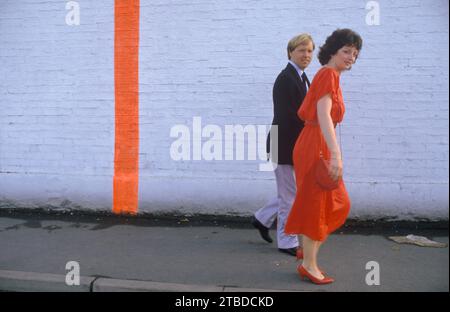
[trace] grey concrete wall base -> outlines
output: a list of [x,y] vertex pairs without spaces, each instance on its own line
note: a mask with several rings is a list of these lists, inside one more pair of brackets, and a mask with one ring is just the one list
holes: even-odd
[[0,290],[11,291],[40,292],[90,292],[91,283],[96,279],[93,277],[80,277],[80,285],[67,286],[65,279],[66,275],[43,273],[0,270]]

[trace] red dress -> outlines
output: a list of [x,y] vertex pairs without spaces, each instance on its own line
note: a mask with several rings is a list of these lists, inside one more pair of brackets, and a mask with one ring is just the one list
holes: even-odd
[[344,224],[350,210],[350,201],[343,180],[337,189],[330,191],[322,189],[315,181],[312,169],[320,154],[321,149],[326,159],[330,158],[330,153],[318,123],[317,110],[317,103],[320,98],[329,93],[332,99],[331,116],[334,124],[341,122],[344,116],[345,108],[339,83],[339,73],[330,67],[322,67],[315,76],[308,92],[298,112],[298,116],[305,121],[305,126],[297,140],[293,152],[293,159],[297,189],[296,197],[290,212],[285,228],[285,234],[303,234],[316,241],[324,241],[330,233],[334,231]]

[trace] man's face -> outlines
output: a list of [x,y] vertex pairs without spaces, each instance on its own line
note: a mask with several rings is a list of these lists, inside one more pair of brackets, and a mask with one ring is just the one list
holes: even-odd
[[309,65],[312,59],[313,53],[313,45],[311,41],[306,42],[308,43],[304,43],[299,45],[291,52],[290,53],[290,60],[297,64],[298,67],[303,70]]

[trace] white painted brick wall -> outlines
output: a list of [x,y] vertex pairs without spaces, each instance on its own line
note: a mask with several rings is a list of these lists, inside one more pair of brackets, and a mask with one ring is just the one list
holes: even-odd
[[66,12],[65,5],[67,1],[30,1],[0,0],[0,206],[5,207],[11,206],[28,207],[57,207],[63,205],[111,210],[111,196],[113,167],[114,126],[114,32],[114,1],[79,1],[81,8],[81,25],[69,27],[65,22]]
[[[301,32],[311,32],[318,47],[332,31],[339,27],[354,28],[364,39],[363,51],[352,72],[344,74],[341,80],[347,111],[342,129],[342,138],[347,188],[352,198],[352,217],[380,217],[448,219],[449,123],[448,0],[380,1],[381,17],[379,26],[366,26],[366,1],[279,1],[163,0],[149,1],[141,0],[140,41],[140,164],[139,211],[173,211],[249,215],[276,193],[273,173],[258,171],[259,161],[172,161],[169,152],[174,139],[168,136],[173,125],[184,124],[192,129],[193,116],[201,116],[203,125],[216,124],[223,129],[226,124],[270,124],[272,117],[271,91],[274,80],[287,61],[285,47],[291,37]],[[111,209],[114,147],[114,2],[80,0],[81,22],[80,26],[66,26],[65,21],[65,2],[61,0],[34,1],[1,0],[0,8],[0,208],[9,205],[82,207],[90,209]],[[307,72],[311,78],[320,66],[316,57]]]

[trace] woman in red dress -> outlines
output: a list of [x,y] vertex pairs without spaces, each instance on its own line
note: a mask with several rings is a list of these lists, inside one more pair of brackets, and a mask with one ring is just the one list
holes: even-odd
[[[296,268],[302,278],[307,278],[312,282],[318,284],[327,284],[335,281],[330,277],[326,276],[317,265],[317,256],[320,246],[326,239],[328,235],[344,224],[350,209],[350,201],[342,178],[343,166],[341,152],[336,139],[335,126],[343,120],[345,109],[339,82],[341,73],[350,69],[355,62],[362,47],[362,39],[357,33],[349,29],[338,29],[327,38],[325,43],[320,49],[318,57],[323,67],[318,71],[298,112],[298,116],[305,121],[305,126],[297,140],[293,153],[293,158],[297,189],[296,197],[285,227],[286,234],[299,234],[299,241],[303,237],[303,249],[298,249],[297,257],[304,262]],[[329,162],[329,173],[333,180],[339,180],[338,188],[331,190],[324,189],[316,183],[313,167],[320,158],[321,153]]]

